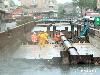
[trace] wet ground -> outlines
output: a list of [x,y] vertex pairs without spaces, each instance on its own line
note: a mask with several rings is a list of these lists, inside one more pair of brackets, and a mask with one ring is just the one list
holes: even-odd
[[1,63],[0,61],[0,75],[54,75],[52,74],[59,75],[99,75],[100,69],[100,67],[99,66],[87,65],[69,65],[71,66],[65,65],[52,65],[48,64],[50,65],[44,63],[43,61],[39,62],[41,61],[33,62],[36,60],[28,59],[12,59],[8,60],[4,60],[6,61]]
[[[26,44],[28,45],[22,45],[16,49],[8,51],[9,50],[3,51],[1,51],[0,54],[0,75],[54,75],[52,74],[59,75],[100,75],[99,73],[100,71],[100,66],[88,65],[65,65],[57,64],[62,60],[53,59],[54,61],[50,60],[54,57],[58,57],[59,59],[60,55],[59,52],[61,52],[59,51],[63,49],[60,46],[56,47],[55,48],[55,44],[50,44],[46,45],[46,47],[41,48],[37,45],[30,45]],[[81,54],[83,50],[82,51],[80,50],[81,48],[85,48],[84,54],[88,53],[86,52],[91,53],[89,50],[91,46],[91,49],[94,49],[94,47],[89,44],[88,48],[86,44],[82,45],[84,44],[75,44],[77,45],[73,45],[78,48],[79,48],[79,51]],[[10,53],[13,51],[15,53]],[[51,40],[51,42],[55,42],[53,41]],[[98,53],[99,55],[99,50]],[[89,49],[86,49],[87,48]]]
[[76,51],[80,54],[78,55],[92,55],[93,53],[93,57],[100,57],[100,49],[99,49],[94,45],[90,43],[74,43],[73,46],[78,50]]
[[[63,50],[60,46],[55,44],[55,42],[51,39],[48,40],[49,43],[44,46],[46,47],[41,47],[37,44],[38,45],[21,45],[16,51],[13,55],[13,58],[19,58],[32,59],[52,59],[54,57],[60,57],[60,51]],[[52,43],[53,43],[53,44],[52,45]],[[57,47],[56,48],[56,46],[57,46]]]

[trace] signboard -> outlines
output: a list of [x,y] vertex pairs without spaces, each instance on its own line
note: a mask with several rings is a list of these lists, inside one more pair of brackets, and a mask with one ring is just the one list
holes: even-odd
[[100,17],[95,17],[95,23],[94,21],[95,26],[100,26]]

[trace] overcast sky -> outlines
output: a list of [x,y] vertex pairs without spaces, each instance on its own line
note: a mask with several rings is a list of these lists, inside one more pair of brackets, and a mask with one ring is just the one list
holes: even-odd
[[18,0],[12,0],[14,1],[16,5],[20,5],[20,1]]
[[57,0],[58,3],[63,3],[68,2],[72,2],[72,0]]
[[[68,2],[72,2],[72,0],[57,0],[58,3],[63,3]],[[14,1],[16,5],[20,5],[20,1],[18,0],[12,0]]]

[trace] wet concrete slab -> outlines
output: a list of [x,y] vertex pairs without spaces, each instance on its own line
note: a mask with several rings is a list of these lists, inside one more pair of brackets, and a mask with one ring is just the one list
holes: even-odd
[[77,65],[65,65],[67,66],[63,65],[47,65],[43,63],[41,64],[37,64],[37,65],[32,62],[35,60],[23,59],[24,60],[20,59],[22,60],[16,59],[12,61],[7,62],[9,63],[6,62],[6,64],[1,66],[0,64],[0,75],[48,75],[46,74],[50,75],[54,75],[52,74],[59,75],[99,75],[100,69],[100,68],[98,65],[97,67],[95,66],[90,65],[92,66],[89,65],[79,65],[81,66]]
[[52,59],[54,57],[60,57],[60,51],[63,49],[58,45],[59,46],[55,47],[57,45],[51,43],[54,43],[54,41],[50,39],[48,40],[50,41],[48,45],[47,43],[45,47],[41,47],[38,45],[21,45],[16,51],[13,55],[13,58],[19,58],[32,59]]
[[[100,67],[98,65],[97,67],[90,65],[86,66],[88,65],[82,66],[77,65],[71,66],[72,65],[67,66],[69,65],[64,66],[60,65],[50,65],[44,64],[47,62],[43,61],[35,61],[35,59],[48,59],[46,58],[52,59],[50,58],[55,57],[57,56],[58,58],[60,53],[59,53],[62,48],[60,47],[55,47],[55,44],[50,44],[46,45],[46,47],[40,48],[40,46],[36,45],[21,45],[18,49],[14,49],[14,51],[12,55],[11,54],[12,58],[7,58],[6,54],[5,52],[6,59],[2,60],[1,60],[3,57],[3,55],[1,59],[0,57],[0,75],[54,75],[52,74],[59,75],[99,75],[100,71]],[[90,50],[88,49],[93,49],[91,50],[95,51],[93,46],[94,45],[86,44],[75,44],[74,46],[80,49],[77,50],[80,52],[80,55],[83,51],[83,54],[90,53]],[[54,42],[53,40],[51,43]],[[96,51],[98,54],[99,52]]]
[[93,57],[100,57],[100,49],[96,48],[95,46],[90,43],[74,43],[73,46],[76,47],[77,51],[78,51],[79,55],[92,55],[93,53]]
[[100,38],[96,37],[98,36],[91,37],[90,35],[89,39],[91,44],[95,47],[100,50]]

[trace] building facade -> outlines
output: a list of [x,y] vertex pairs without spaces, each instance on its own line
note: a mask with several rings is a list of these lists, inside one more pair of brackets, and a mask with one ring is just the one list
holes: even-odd
[[15,8],[15,4],[14,4],[13,0],[3,0],[5,11],[9,12]]
[[47,17],[52,18],[50,17],[54,18],[52,17],[57,17],[57,12],[58,10],[57,5],[57,1],[55,0],[21,0],[21,4],[28,7],[29,9],[26,11],[29,13],[33,13],[33,16],[37,17],[40,16]]
[[12,0],[0,0],[0,31],[4,31],[5,29],[5,25],[6,19],[9,19],[10,17],[10,15],[13,10],[15,4],[14,3]]
[[24,6],[22,5],[29,7],[33,4],[33,1],[31,0],[21,0],[21,6]]
[[97,9],[100,9],[100,0],[97,0]]
[[5,9],[4,4],[3,0],[0,0],[0,32],[2,29],[3,21],[5,12],[4,7]]
[[55,0],[36,0],[36,5],[37,3],[36,8],[35,6],[33,13],[34,11],[34,16],[42,16],[46,18],[56,18],[57,16],[58,7],[57,6],[57,1]]

